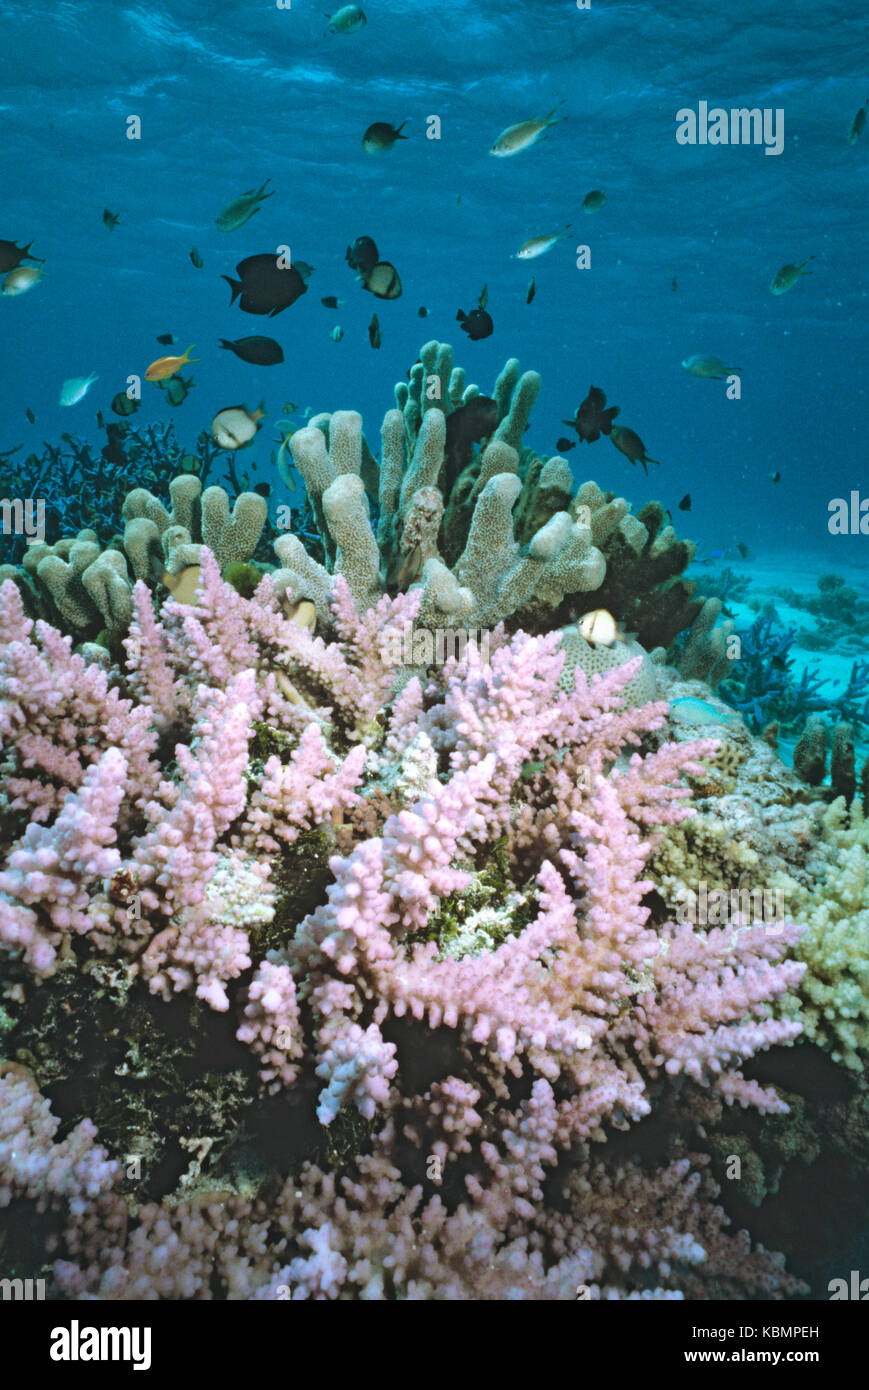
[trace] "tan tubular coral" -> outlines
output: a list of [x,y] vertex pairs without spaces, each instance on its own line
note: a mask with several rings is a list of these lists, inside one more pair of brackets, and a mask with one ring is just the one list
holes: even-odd
[[732,663],[728,653],[728,641],[734,630],[734,622],[728,619],[716,626],[722,607],[721,601],[716,598],[707,598],[690,629],[688,637],[677,663],[677,669],[684,679],[703,680],[713,689],[732,672]]
[[358,475],[348,473],[337,477],[323,495],[322,501],[326,520],[337,547],[335,562],[335,571],[345,576],[357,608],[361,612],[376,602],[382,591],[380,583],[380,553],[371,526],[364,484]]
[[274,548],[281,565],[270,577],[276,592],[283,595],[289,592],[293,604],[305,600],[314,603],[317,618],[327,626],[331,619],[332,577],[326,569],[310,557],[299,538],[291,534],[284,534],[274,542]]
[[212,486],[204,491],[201,498],[202,518],[202,540],[215,556],[222,571],[232,563],[248,561],[255,551],[268,515],[268,505],[265,498],[254,492],[242,492],[236,499],[230,515],[228,496],[222,487]]
[[120,551],[108,549],[94,559],[81,575],[82,584],[96,607],[103,616],[106,628],[111,635],[122,635],[128,628],[133,614],[132,587],[129,580],[126,558]]
[[[94,541],[77,539],[72,542],[60,542],[39,561],[36,572],[39,582],[45,587],[58,611],[72,628],[85,628],[93,623],[96,615],[95,608],[83,584],[83,573],[100,555],[99,544]],[[68,560],[60,553],[67,548]]]

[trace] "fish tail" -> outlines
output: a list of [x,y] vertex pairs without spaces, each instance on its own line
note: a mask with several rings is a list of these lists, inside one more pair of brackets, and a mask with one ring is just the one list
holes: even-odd
[[220,276],[225,280],[232,290],[231,304],[235,302],[236,297],[241,293],[243,286],[241,281],[234,280],[225,275]]
[[221,338],[219,341],[219,347],[225,349],[234,350],[233,344],[229,341]]
[[400,133],[403,129],[407,122],[407,117],[398,128],[397,126],[395,133],[397,138],[407,139],[409,137],[402,136]]
[[456,316],[456,321],[460,323],[464,322],[467,318],[467,314],[463,311],[459,310]]
[[181,359],[181,363],[178,365],[200,361],[200,359],[193,359],[189,357],[189,353],[193,350],[195,344],[191,344],[185,352]]
[[[556,122],[552,122],[552,118],[557,110],[565,103],[566,98],[562,98],[560,102],[556,104],[544,119],[547,124],[552,123],[558,123]],[[559,121],[567,118],[566,115],[558,118]]]

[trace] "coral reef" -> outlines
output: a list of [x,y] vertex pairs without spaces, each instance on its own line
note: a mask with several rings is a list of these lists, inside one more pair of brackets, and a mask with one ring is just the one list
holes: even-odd
[[[676,1078],[738,1105],[781,1114],[782,1098],[743,1075],[747,1058],[797,1037],[798,1022],[769,1016],[773,1001],[797,988],[804,967],[789,957],[800,931],[783,923],[776,934],[741,922],[709,931],[652,917],[644,866],[665,832],[690,817],[685,776],[702,777],[713,741],[660,742],[665,705],[626,706],[623,693],[641,666],[636,658],[589,683],[577,667],[572,689],[559,689],[565,657],[558,630],[544,637],[496,631],[488,662],[472,646],[423,678],[390,656],[414,622],[420,591],[358,610],[347,574],[331,576],[328,638],[311,631],[315,604],[278,571],[247,600],[222,580],[211,552],[203,548],[195,603],[167,600],[157,618],[147,586],[137,581],[125,672],[88,665],[49,624],[28,618],[14,583],[1,587],[6,863],[0,882],[0,938],[6,959],[9,1120],[22,1160],[3,1196],[12,1205],[36,1192],[52,1208],[55,1286],[69,1296],[144,1297],[315,1297],[573,1297],[582,1283],[597,1297],[787,1296],[800,1288],[776,1259],[727,1231],[710,1183],[684,1159],[653,1170],[601,1158],[595,1147],[612,1129],[629,1131]],[[23,1043],[28,1010],[106,972],[155,1019],[179,997],[196,996],[208,1019],[232,1016],[250,1105],[261,1095],[297,1099],[316,1148],[354,1115],[359,1127],[342,1160],[297,1162],[276,1196],[240,1191],[201,1135],[191,1171],[196,1195],[167,1203],[168,1189],[132,1214],[115,1169],[87,1125],[58,1147],[54,1121],[20,1066],[46,1067]],[[457,952],[455,929],[496,870],[501,882],[487,946]],[[559,1203],[545,1200],[546,1179],[565,1163]],[[619,1213],[632,1210],[631,1234],[618,1235]],[[301,852],[309,857],[301,886],[292,872]]]

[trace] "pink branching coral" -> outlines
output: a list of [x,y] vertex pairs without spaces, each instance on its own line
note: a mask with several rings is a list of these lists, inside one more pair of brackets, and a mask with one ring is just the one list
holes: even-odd
[[[779,1096],[745,1079],[743,1061],[798,1034],[798,1024],[772,1018],[772,1003],[796,984],[804,968],[786,957],[799,929],[742,924],[710,931],[653,920],[645,864],[664,827],[691,815],[685,778],[717,744],[659,744],[666,706],[623,707],[636,662],[562,692],[559,636],[494,633],[486,663],[473,646],[429,676],[395,668],[388,655],[413,627],[418,592],[357,612],[343,578],[334,579],[331,630],[317,637],[268,576],[249,600],[225,585],[206,550],[196,604],[165,603],[157,622],[145,586],[136,586],[126,680],[84,663],[52,628],[26,620],[13,584],[0,588],[2,731],[11,798],[6,867],[0,873],[0,947],[26,983],[97,952],[117,955],[152,994],[194,993],[216,1012],[231,1012],[269,1090],[309,1086],[322,1127],[353,1110],[369,1125],[369,1143],[343,1178],[308,1165],[284,1187],[272,1212],[237,1196],[142,1210],[125,1246],[114,1228],[70,1240],[55,1275],[64,1292],[109,1297],[210,1297],[212,1267],[231,1297],[390,1297],[571,1297],[585,1283],[599,1296],[664,1296],[716,1284],[772,1294],[791,1287],[775,1260],[724,1234],[721,1214],[700,1197],[703,1181],[678,1164],[647,1174],[627,1166],[602,1178],[590,1146],[651,1112],[655,1091],[677,1074],[731,1102],[782,1112]],[[325,900],[291,915],[284,879],[311,835],[334,850],[336,826],[379,796],[387,804],[363,839],[346,823],[350,847],[329,857]],[[436,1036],[447,1060],[421,1083],[409,1081],[410,1055]],[[568,1164],[563,1211],[550,1210],[545,1187],[558,1164]],[[474,941],[473,902],[487,900],[487,932]],[[605,1224],[589,1204],[596,1186],[608,1194]],[[117,894],[119,876],[132,884],[135,910]],[[494,903],[485,876],[495,868],[503,888]],[[252,752],[263,729],[278,752]],[[252,929],[276,918],[265,944]]]

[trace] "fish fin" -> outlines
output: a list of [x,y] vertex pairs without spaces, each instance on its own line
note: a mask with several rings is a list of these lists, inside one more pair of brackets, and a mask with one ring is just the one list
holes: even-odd
[[[566,98],[562,98],[552,109],[544,119],[548,124],[555,113],[559,108],[559,107],[565,103]],[[561,120],[566,119],[566,117],[562,117],[558,119]]]
[[202,359],[192,359],[187,355],[192,351],[196,344],[191,344],[185,351],[180,362],[187,364],[200,361]]
[[463,323],[467,319],[467,315],[464,311],[459,310],[456,316],[456,322]]
[[226,275],[220,276],[225,280],[232,290],[231,304],[233,304],[238,295],[243,291],[243,285],[241,281],[234,280]]
[[219,347],[225,349],[234,350],[234,345],[231,341],[220,338],[219,341]]
[[408,118],[406,118],[399,127],[395,128],[395,132],[396,138],[401,138],[406,139],[409,137],[402,136],[400,133],[401,131],[407,123]]

